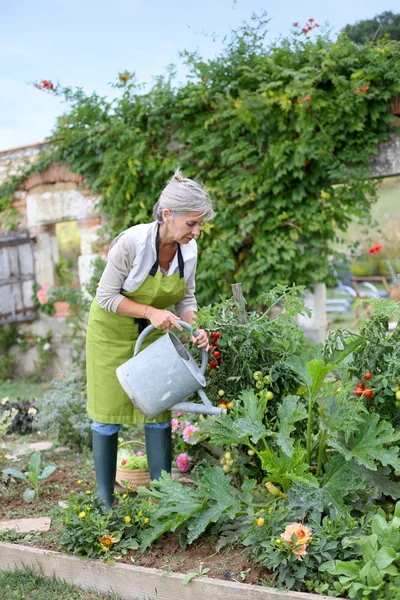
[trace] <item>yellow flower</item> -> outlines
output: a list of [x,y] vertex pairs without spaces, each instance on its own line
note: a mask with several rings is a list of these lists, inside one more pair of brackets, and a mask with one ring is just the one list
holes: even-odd
[[5,397],[1,400],[1,404],[4,406],[9,402],[9,398],[7,397]]
[[81,519],[85,518],[86,514],[86,513],[87,512],[83,511],[79,513],[78,517]]
[[[311,530],[306,526],[301,523],[293,523],[285,527],[285,532],[281,536],[282,540],[290,544],[293,548],[292,552],[298,560],[302,560],[302,559],[307,553],[306,549],[308,545],[312,539]],[[294,534],[296,536],[296,540],[293,542],[292,538]]]
[[114,538],[108,534],[106,534],[100,538],[100,543],[103,547],[104,551],[109,551],[112,545],[113,544],[119,541],[117,538]]
[[122,499],[126,499],[128,496],[125,492],[122,497]]
[[81,485],[79,484],[82,484],[82,480],[79,480],[78,479],[77,484]]
[[257,519],[257,526],[261,527],[263,526],[265,522],[264,518],[261,518],[261,517]]
[[144,524],[148,524],[149,522],[149,518],[145,518],[144,520]]
[[131,521],[131,517],[129,516],[125,516],[124,521],[125,523],[129,524]]
[[94,493],[92,491],[88,490],[86,492],[87,495],[91,495]]
[[28,414],[31,415],[36,415],[37,413],[37,409],[33,407],[30,407],[28,410]]

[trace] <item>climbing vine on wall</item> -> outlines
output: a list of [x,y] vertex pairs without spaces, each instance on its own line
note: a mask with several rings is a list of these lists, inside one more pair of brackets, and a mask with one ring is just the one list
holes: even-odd
[[[147,222],[161,189],[176,167],[180,165],[186,176],[203,178],[215,201],[217,216],[206,228],[199,242],[200,254],[197,280],[198,296],[201,302],[212,302],[235,281],[242,282],[247,300],[254,305],[260,292],[268,290],[275,282],[304,284],[329,280],[332,245],[346,229],[353,218],[368,218],[375,195],[375,183],[368,179],[370,157],[392,129],[394,118],[389,111],[392,99],[400,93],[400,42],[384,39],[357,47],[344,33],[334,41],[311,20],[304,26],[295,23],[291,36],[267,45],[264,24],[259,20],[234,32],[219,56],[209,61],[186,51],[182,55],[190,76],[183,84],[176,84],[172,72],[158,78],[150,90],[144,91],[131,72],[120,73],[114,86],[117,91],[113,100],[47,82],[36,86],[65,98],[68,108],[58,120],[53,135],[54,141],[43,160],[61,160],[67,162],[73,171],[84,175],[93,193],[102,193],[101,209],[107,216],[111,236],[136,223]],[[1,210],[6,210],[18,180],[4,184]]]

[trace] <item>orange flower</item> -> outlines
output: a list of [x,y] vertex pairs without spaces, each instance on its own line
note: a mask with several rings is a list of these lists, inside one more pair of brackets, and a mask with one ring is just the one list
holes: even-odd
[[[292,551],[298,560],[302,560],[302,559],[307,553],[306,549],[308,545],[312,539],[311,530],[306,526],[301,523],[293,523],[285,527],[285,532],[281,536],[282,540],[287,543],[294,548]],[[295,541],[292,540],[294,534],[296,537]]]
[[100,542],[103,547],[104,551],[109,551],[112,545],[113,544],[119,541],[117,538],[114,538],[108,534],[106,534],[100,538]]

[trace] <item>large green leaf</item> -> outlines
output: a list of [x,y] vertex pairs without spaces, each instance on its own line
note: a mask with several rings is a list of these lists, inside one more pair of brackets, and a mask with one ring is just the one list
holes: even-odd
[[379,466],[375,472],[353,461],[353,469],[359,474],[363,481],[369,497],[373,499],[377,499],[383,496],[389,496],[395,500],[400,499],[400,483],[389,478],[392,471],[389,467],[383,467]]
[[272,436],[275,437],[277,443],[285,454],[289,457],[292,456],[294,447],[294,440],[289,436],[295,429],[294,424],[307,418],[307,411],[305,407],[298,396],[286,396],[281,404],[279,405],[277,413],[278,421],[278,432]]
[[262,463],[262,468],[266,473],[270,481],[281,485],[285,492],[292,486],[294,482],[301,482],[313,487],[318,487],[318,480],[309,472],[309,466],[305,461],[305,450],[296,445],[290,458],[282,452],[266,451],[261,451],[260,456]]
[[151,482],[149,490],[141,487],[137,491],[140,496],[154,497],[158,499],[159,503],[155,504],[150,519],[150,526],[144,533],[142,537],[142,549],[145,549],[162,534],[168,531],[174,531],[193,515],[197,511],[202,507],[203,502],[196,491],[189,487],[185,487],[177,481],[174,481],[170,475],[163,471],[160,477],[157,481]]
[[52,474],[53,474],[56,469],[56,466],[52,465],[49,465],[45,467],[42,473],[39,477],[40,480],[47,478]]
[[23,473],[16,469],[12,468],[8,468],[3,470],[3,474],[5,475],[9,475],[17,479],[21,479],[25,481],[28,481],[27,477]]
[[400,551],[400,532],[398,528],[393,525],[393,522],[387,522],[385,518],[382,515],[378,514],[373,517],[371,524],[372,533],[377,535],[378,542],[382,546],[389,546],[397,551]]
[[258,398],[253,390],[244,390],[240,396],[240,400],[236,405],[233,411],[228,414],[221,415],[218,419],[211,420],[204,425],[204,430],[209,433],[211,443],[219,445],[237,443],[246,444],[249,439],[255,444],[262,438],[273,434],[264,426],[263,422],[266,404],[266,398]]
[[30,471],[39,475],[39,469],[40,465],[41,457],[40,451],[35,451],[32,455],[30,459],[29,466],[29,471]]
[[229,478],[220,467],[207,468],[202,478],[199,483],[198,492],[204,499],[205,508],[196,514],[195,518],[190,521],[188,528],[188,543],[190,544],[202,534],[210,523],[215,523],[223,516],[229,519],[233,519],[240,508],[241,504],[237,496],[237,492],[231,487]]
[[358,431],[348,446],[338,439],[330,439],[328,443],[339,452],[348,460],[356,459],[355,460],[369,469],[376,470],[379,463],[385,466],[390,465],[396,470],[400,470],[399,448],[396,446],[387,447],[400,439],[400,431],[396,432],[392,426],[387,422],[379,419],[379,416],[375,414],[364,415],[363,420]]
[[35,490],[30,488],[29,488],[24,491],[23,496],[24,501],[28,503],[32,502],[35,496]]
[[326,495],[331,498],[339,506],[344,506],[344,500],[349,492],[363,489],[365,486],[361,477],[355,468],[354,461],[348,462],[342,455],[335,455],[325,466],[325,475],[321,487]]

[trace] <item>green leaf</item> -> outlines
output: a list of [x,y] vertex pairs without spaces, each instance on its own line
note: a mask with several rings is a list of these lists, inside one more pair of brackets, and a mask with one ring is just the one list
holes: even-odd
[[329,445],[337,450],[348,460],[354,459],[369,469],[376,470],[379,462],[385,466],[390,465],[396,470],[400,470],[399,448],[397,446],[393,447],[387,447],[386,444],[390,444],[396,442],[400,439],[400,431],[396,432],[392,426],[387,422],[379,419],[379,416],[375,414],[364,415],[363,420],[358,431],[350,443],[348,448],[343,442],[336,439],[329,439]]
[[196,572],[190,572],[186,574],[182,582],[185,586],[187,584],[193,579],[200,576],[200,573]]
[[41,456],[40,451],[35,451],[32,455],[30,459],[29,466],[29,471],[32,472],[37,473],[35,474],[39,475],[39,471]]
[[371,524],[371,529],[372,533],[377,535],[378,542],[382,546],[389,546],[393,548],[398,551],[400,550],[400,532],[398,528],[393,525],[393,522],[388,523],[382,515],[378,514],[373,517]]
[[159,503],[154,505],[150,518],[150,526],[143,534],[141,544],[143,551],[161,535],[168,531],[174,531],[194,514],[201,509],[203,502],[196,491],[191,488],[182,486],[178,481],[174,481],[170,475],[163,471],[159,479],[155,481],[151,482],[149,491],[145,488],[138,488],[137,493],[141,496],[152,496],[159,499]]
[[327,572],[333,575],[343,575],[352,579],[357,579],[360,572],[360,565],[361,561],[340,561],[332,560],[324,563],[319,566],[319,571],[323,572]]
[[220,467],[212,467],[205,470],[204,474],[198,485],[198,491],[200,496],[204,498],[204,503],[202,508],[190,522],[188,528],[188,543],[190,544],[202,534],[211,523],[216,523],[222,516],[233,520],[241,505],[236,493],[230,484],[230,479]]
[[237,403],[234,410],[213,420],[207,420],[203,429],[209,433],[211,443],[218,445],[237,443],[247,444],[249,439],[256,444],[261,438],[272,435],[270,431],[264,426],[263,422],[266,404],[266,399],[262,397],[259,399],[256,395],[253,390],[244,390],[240,396],[240,402]]
[[28,478],[29,482],[36,486],[39,480],[38,475],[34,472],[30,471],[29,473],[28,471]]
[[382,547],[378,552],[375,558],[375,562],[378,569],[384,569],[390,565],[391,565],[393,561],[397,558],[397,552],[393,548],[389,547]]
[[344,508],[345,498],[350,491],[356,491],[364,488],[364,484],[361,477],[353,467],[354,461],[349,462],[342,456],[336,454],[325,466],[326,472],[321,487],[324,492],[335,502],[337,506]]
[[285,454],[289,457],[292,457],[294,446],[294,440],[290,438],[290,434],[295,430],[294,424],[307,418],[307,411],[305,407],[298,396],[286,396],[281,404],[279,405],[277,413],[278,421],[278,433],[272,436],[275,437],[277,443]]
[[3,474],[5,475],[9,475],[17,479],[21,479],[25,481],[28,481],[27,477],[21,472],[20,471],[13,468],[8,468],[3,470]]
[[392,499],[396,500],[400,498],[400,482],[396,482],[390,479],[391,469],[388,467],[378,467],[376,471],[373,471],[359,464],[353,464],[353,469],[359,474],[363,481],[368,492],[368,497],[375,499],[381,498],[383,495],[392,497]]
[[23,496],[24,501],[28,503],[32,502],[35,496],[35,490],[30,488],[29,488],[24,491]]
[[49,465],[45,467],[42,473],[39,477],[40,480],[47,478],[52,474],[53,474],[56,469],[56,466],[52,465]]
[[305,461],[305,450],[299,446],[295,446],[292,456],[290,457],[280,452],[266,451],[261,451],[260,456],[262,463],[262,469],[268,474],[268,478],[271,482],[276,483],[281,485],[285,492],[292,486],[294,482],[301,482],[313,487],[318,487],[318,480],[309,472],[309,466]]

